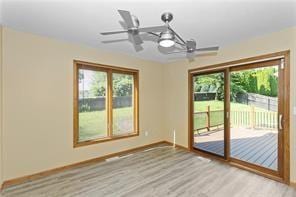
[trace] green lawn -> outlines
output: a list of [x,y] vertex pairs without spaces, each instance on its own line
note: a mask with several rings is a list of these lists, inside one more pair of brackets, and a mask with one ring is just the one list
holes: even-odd
[[[106,111],[94,111],[92,112],[80,112],[79,115],[79,141],[83,141],[96,138],[102,137],[106,137],[107,135],[107,115]],[[132,129],[133,112],[133,108],[131,107],[127,107],[125,108],[120,108],[113,110],[113,131],[115,134],[119,134],[122,132],[127,131],[127,129]]]
[[[224,103],[225,102],[221,101],[211,100],[213,101],[195,101],[194,104],[194,112],[200,112],[207,111],[207,106],[210,106],[210,124],[211,126],[220,124],[224,122],[224,111],[214,112],[211,111],[222,110],[224,110]],[[197,129],[206,127],[207,121],[207,116],[204,112],[200,114],[195,114],[194,119],[194,129]],[[249,111],[251,110],[251,106],[244,104],[231,102],[231,111]],[[268,111],[262,108],[254,107],[255,112],[266,112]]]

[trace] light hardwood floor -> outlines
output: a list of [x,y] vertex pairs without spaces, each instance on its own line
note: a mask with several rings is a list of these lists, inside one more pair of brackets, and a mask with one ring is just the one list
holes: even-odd
[[260,176],[219,162],[206,159],[184,150],[163,145],[158,147],[134,153],[120,159],[107,162],[102,162],[83,167],[77,168],[36,180],[7,188],[1,194],[6,197],[11,196],[28,196],[33,197],[38,196],[89,196],[93,197],[106,196],[158,196],[162,197],[166,196],[225,197],[296,197],[296,190],[286,185]]

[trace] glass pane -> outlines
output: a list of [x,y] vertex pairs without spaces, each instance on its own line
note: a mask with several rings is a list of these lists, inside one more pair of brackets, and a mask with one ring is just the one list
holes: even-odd
[[133,102],[134,80],[133,75],[125,74],[113,73],[112,76],[113,84],[112,82],[113,90],[113,135],[120,135],[134,132],[134,100]]
[[224,72],[219,73],[209,74],[200,75],[193,77],[194,91],[194,141],[194,147],[198,149],[216,154],[224,157]]
[[277,170],[278,154],[278,96],[278,66],[258,68],[231,72],[231,94],[230,113],[231,135],[231,157],[254,164],[275,170]]
[[108,135],[107,122],[106,96],[107,88],[107,73],[103,72],[83,69],[79,69],[79,141],[83,141],[105,137]]

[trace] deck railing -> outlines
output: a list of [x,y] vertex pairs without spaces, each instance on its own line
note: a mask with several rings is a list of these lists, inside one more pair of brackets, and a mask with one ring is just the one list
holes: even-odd
[[[278,127],[277,112],[269,111],[256,111],[254,107],[250,107],[250,109],[234,110],[230,110],[230,119],[231,127],[243,127],[261,129],[275,129]],[[194,113],[194,130],[201,130],[205,129],[209,132],[211,128],[219,127],[224,125],[224,110],[210,110],[210,106],[207,106],[207,111],[199,111]]]
[[250,110],[240,110],[242,111],[235,110],[231,111],[230,122],[231,122],[231,126],[236,127],[244,127],[264,129],[276,129],[278,126],[278,121],[277,116],[278,116],[277,112],[269,111],[256,111],[252,106]]
[[194,113],[194,130],[200,130],[205,129],[209,131],[211,127],[216,127],[220,126],[224,124],[224,110],[210,110],[210,106],[207,106],[207,110],[205,111],[199,111]]

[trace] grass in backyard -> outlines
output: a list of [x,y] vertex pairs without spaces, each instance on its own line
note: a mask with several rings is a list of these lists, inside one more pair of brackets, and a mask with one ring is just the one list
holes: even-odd
[[[107,112],[105,111],[94,111],[90,112],[80,112],[79,115],[79,141],[83,141],[93,139],[104,137],[107,137]],[[129,107],[125,107],[127,108],[122,108],[114,109],[113,113],[114,117],[114,122],[113,129],[118,135],[119,133],[121,125],[121,122],[123,127],[129,127],[130,124],[126,122],[131,122],[128,120],[134,120],[132,119],[133,113],[133,108]]]
[[[217,111],[220,110],[224,110],[224,102],[222,101],[210,100],[212,101],[195,101],[194,104],[194,112],[203,112],[207,111],[207,106],[210,106],[210,125],[212,126],[216,125],[223,124],[224,120],[224,111]],[[203,128],[207,126],[207,114],[205,113],[199,113],[194,115],[194,129],[196,129]],[[251,110],[251,106],[244,104],[231,102],[231,111],[249,111]],[[255,112],[267,112],[269,111],[262,108],[254,107]]]

